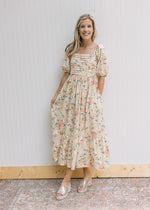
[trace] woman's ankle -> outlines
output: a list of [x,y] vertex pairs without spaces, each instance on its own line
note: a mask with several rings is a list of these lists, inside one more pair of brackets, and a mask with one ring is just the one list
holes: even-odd
[[64,183],[64,185],[69,183],[71,180],[72,172],[74,171],[70,171],[68,170],[62,182],[63,185]]
[[65,177],[62,182],[62,185],[67,185],[71,182],[71,178],[67,179],[69,178],[65,179]]
[[83,167],[84,174],[84,178],[88,178],[93,176],[92,175],[88,167],[84,168]]

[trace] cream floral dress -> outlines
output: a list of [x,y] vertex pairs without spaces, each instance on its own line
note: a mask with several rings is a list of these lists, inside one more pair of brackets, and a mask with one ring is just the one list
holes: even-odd
[[63,61],[62,70],[70,73],[62,88],[57,97],[51,109],[51,122],[52,144],[52,159],[60,165],[65,165],[73,170],[76,168],[88,167],[92,167],[98,170],[105,169],[110,166],[110,158],[109,143],[103,114],[103,110],[102,97],[98,88],[98,77],[107,75],[109,70],[106,55],[106,51],[103,44],[99,44],[95,49],[94,53],[90,54],[83,54],[75,53],[72,57],[70,63],[68,58],[66,54]]

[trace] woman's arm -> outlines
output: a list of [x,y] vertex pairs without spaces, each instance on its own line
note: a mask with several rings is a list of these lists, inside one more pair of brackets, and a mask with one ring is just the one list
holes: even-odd
[[99,76],[98,79],[98,86],[101,96],[104,88],[105,79],[105,76]]

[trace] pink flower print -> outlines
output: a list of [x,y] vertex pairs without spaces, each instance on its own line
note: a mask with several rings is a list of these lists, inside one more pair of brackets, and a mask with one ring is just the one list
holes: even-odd
[[95,103],[93,102],[95,101],[91,99],[89,102],[91,104]]
[[109,155],[109,150],[106,150],[105,153],[105,155]]
[[81,104],[83,100],[83,99],[81,96]]
[[84,112],[84,108],[83,109],[82,107],[81,112]]
[[91,158],[93,159],[93,154],[91,154]]
[[96,91],[98,94],[99,90],[99,89],[100,88],[96,87]]
[[63,133],[64,132],[60,131],[60,134],[63,135]]
[[100,77],[100,73],[97,72],[96,74],[99,78]]
[[77,125],[76,127],[75,125],[75,129],[78,129]]
[[96,84],[96,80],[94,78],[93,80],[93,84]]
[[88,137],[83,137],[83,141],[86,141],[86,138]]
[[103,169],[104,167],[103,163],[102,165],[101,163],[99,166],[99,169]]
[[96,137],[97,136],[97,132],[92,132],[92,137]]
[[102,57],[100,57],[100,63],[102,64],[104,62],[104,58]]
[[91,164],[89,163],[88,162],[87,167],[91,167]]
[[78,115],[79,113],[79,111],[77,109],[75,112],[75,115]]
[[92,117],[93,116],[89,115],[89,118],[92,119]]
[[64,122],[60,121],[59,120],[58,125],[64,125]]
[[56,151],[58,154],[60,152],[60,148],[57,148]]
[[76,157],[76,154],[73,154],[73,159],[77,158]]

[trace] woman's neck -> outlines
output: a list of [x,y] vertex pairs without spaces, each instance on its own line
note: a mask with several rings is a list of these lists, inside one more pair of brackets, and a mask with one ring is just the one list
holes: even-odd
[[89,47],[93,45],[93,41],[91,40],[83,40],[81,46],[81,47],[85,48]]

